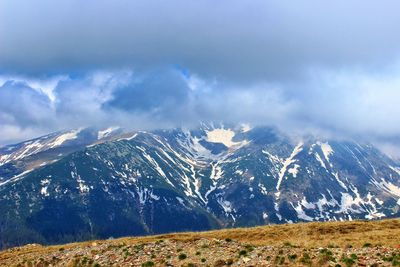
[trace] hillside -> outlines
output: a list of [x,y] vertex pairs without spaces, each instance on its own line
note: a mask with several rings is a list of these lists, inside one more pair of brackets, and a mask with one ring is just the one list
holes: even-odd
[[114,128],[98,131],[94,129],[83,129],[53,134],[15,145],[6,146],[0,150],[0,212],[0,249],[32,243],[53,244],[126,236],[139,236],[188,231],[200,231],[274,224],[319,221],[337,221],[359,219],[395,218],[400,216],[400,162],[391,158],[368,143],[339,140],[328,140],[312,137],[297,139],[275,129],[267,127],[250,127],[246,125],[202,124],[196,128],[129,132]]
[[33,244],[6,250],[0,253],[0,266],[177,266],[277,266],[281,265],[302,266],[400,266],[400,219],[369,221],[306,223],[290,224],[200,232],[194,232],[171,234],[143,237],[131,237],[108,240],[92,241],[53,246],[44,246]]

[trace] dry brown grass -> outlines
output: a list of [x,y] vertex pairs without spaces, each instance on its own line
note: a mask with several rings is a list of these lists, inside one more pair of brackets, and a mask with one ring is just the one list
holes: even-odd
[[289,244],[306,248],[335,246],[342,247],[350,246],[357,247],[361,247],[367,243],[389,247],[400,247],[400,219],[386,219],[388,220],[374,221],[332,222],[316,223],[318,222],[265,226],[246,228],[240,228],[202,232],[193,232],[166,234],[142,237],[128,237],[111,240],[105,240],[91,241],[53,246],[27,246],[4,251],[0,253],[0,263],[4,260],[30,254],[47,253],[58,250],[61,248],[67,249],[77,247],[91,246],[95,242],[99,244],[105,242],[111,244],[115,243],[118,244],[122,243],[131,244],[150,242],[162,239],[170,239],[184,241],[191,241],[203,238],[212,239],[212,238],[221,239],[229,238],[239,242],[248,243],[254,245],[263,245],[280,246],[285,244]]
[[325,247],[330,245],[343,246],[351,245],[354,247],[360,247],[367,243],[380,244],[385,246],[396,247],[400,245],[400,219],[390,219],[392,220],[372,221],[333,222],[316,223],[318,222],[265,226],[246,228],[240,228],[202,232],[179,233],[139,238],[123,238],[122,240],[129,242],[139,241],[140,242],[147,242],[159,239],[191,240],[203,238],[214,238],[221,239],[230,238],[237,241],[248,243],[255,245],[281,245],[286,242],[297,246],[306,247]]

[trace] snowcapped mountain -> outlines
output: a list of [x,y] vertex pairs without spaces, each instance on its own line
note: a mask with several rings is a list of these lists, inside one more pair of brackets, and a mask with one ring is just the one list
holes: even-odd
[[99,130],[92,128],[71,130],[54,133],[17,144],[0,147],[0,184],[11,178],[15,178],[25,174],[37,168],[54,162],[66,155],[72,152],[85,148],[87,145],[100,143],[109,140],[114,136],[121,133],[122,129],[115,127],[111,127],[111,128]]
[[400,163],[385,155],[371,145],[348,141],[305,139],[296,141],[273,129],[265,127],[252,128],[246,125],[231,125],[203,124],[196,129],[189,130],[181,129],[125,133],[118,129],[99,130],[87,129],[54,134],[0,149],[0,215],[0,232],[2,247],[32,242],[52,243],[130,235],[138,235],[188,230],[197,230],[291,222],[364,219],[400,216]]

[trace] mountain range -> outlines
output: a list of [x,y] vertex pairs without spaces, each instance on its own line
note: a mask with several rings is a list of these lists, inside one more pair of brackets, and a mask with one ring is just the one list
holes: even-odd
[[54,133],[32,140],[0,148],[0,248],[32,243],[50,244],[133,235],[143,235],[183,231],[196,231],[221,228],[314,221],[333,221],[400,217],[400,162],[387,155],[369,143],[346,140],[323,139],[311,136],[294,138],[273,128],[215,123],[203,123],[193,129],[176,129],[145,131],[126,131],[117,127],[105,129],[86,128]]

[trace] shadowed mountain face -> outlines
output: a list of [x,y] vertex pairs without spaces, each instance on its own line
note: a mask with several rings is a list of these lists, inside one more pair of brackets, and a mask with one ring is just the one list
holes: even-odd
[[188,131],[180,129],[148,132],[123,133],[120,129],[109,129],[101,131],[90,129],[55,134],[0,149],[0,247],[5,247],[34,242],[55,243],[89,239],[171,232],[292,222],[364,219],[400,216],[400,163],[393,160],[370,145],[346,141],[308,139],[300,141],[294,141],[270,128],[252,128],[244,126],[203,125],[197,129]]

